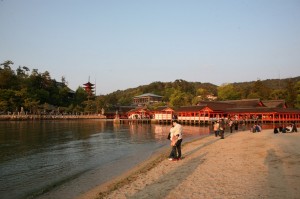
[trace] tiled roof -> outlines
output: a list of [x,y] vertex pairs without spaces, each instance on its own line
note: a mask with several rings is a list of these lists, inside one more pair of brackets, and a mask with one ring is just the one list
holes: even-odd
[[245,107],[243,108],[250,107],[263,107],[264,105],[261,101],[260,99],[244,99],[240,100],[227,100],[222,102],[234,104],[237,106],[235,107],[241,107],[239,108]]
[[142,107],[139,107],[132,109],[126,112],[148,112],[150,111],[146,108]]
[[287,108],[281,109],[283,108],[275,108],[276,112],[281,113],[293,113],[300,114],[300,110],[299,109]]
[[224,111],[224,112],[229,113],[272,113],[276,112],[276,109],[265,107],[258,107],[254,108],[229,108],[225,110]]
[[266,101],[262,101],[265,106],[272,108],[287,108],[287,106],[285,102],[285,100],[264,100]]
[[159,106],[161,107],[157,107],[154,111],[167,111],[165,110],[171,111],[175,111],[173,109],[167,106]]
[[157,97],[162,98],[162,96],[157,95],[150,93],[146,93],[138,96],[133,97],[136,98],[149,97]]
[[286,109],[278,108],[263,107],[260,107],[256,108],[235,108],[224,110],[224,112],[231,113],[298,113],[299,115],[300,111],[300,110],[296,109],[284,108]]
[[232,103],[223,102],[215,101],[203,101],[199,102],[199,105],[203,106],[207,106],[208,107],[214,111],[220,111],[224,110],[228,108],[232,108],[237,106],[236,105]]
[[206,106],[204,105],[200,105],[198,106],[184,106],[180,107],[175,110],[177,112],[193,112],[191,111],[195,112],[203,110]]

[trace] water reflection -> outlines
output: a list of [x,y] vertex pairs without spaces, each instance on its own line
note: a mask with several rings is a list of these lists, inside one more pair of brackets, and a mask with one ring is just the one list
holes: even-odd
[[[64,120],[62,121],[33,121],[11,122],[0,122],[0,198],[23,198],[28,195],[72,179],[91,170],[98,169],[102,172],[97,179],[94,180],[97,185],[110,177],[108,174],[116,172],[122,172],[123,167],[130,167],[148,157],[151,153],[160,148],[165,146],[169,146],[166,138],[171,125],[137,124],[115,124],[112,122],[97,120]],[[208,133],[207,127],[200,127],[184,126],[184,134],[186,139]],[[131,160],[125,163],[125,159]],[[106,169],[114,170],[108,172]],[[120,160],[124,164],[119,164]],[[106,168],[102,171],[101,168]],[[18,187],[17,192],[15,187]]]

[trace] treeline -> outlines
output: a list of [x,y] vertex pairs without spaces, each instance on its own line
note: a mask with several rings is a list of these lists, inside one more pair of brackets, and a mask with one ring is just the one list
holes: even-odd
[[[284,79],[260,80],[250,82],[234,83],[225,84],[218,86],[209,83],[193,82],[188,82],[184,80],[176,80],[173,82],[154,82],[148,85],[140,86],[136,88],[129,89],[122,91],[117,91],[107,95],[100,97],[102,105],[127,105],[131,103],[134,96],[146,93],[151,93],[163,96],[163,103],[154,106],[168,105],[174,107],[191,105],[195,105],[200,101],[212,100],[213,99],[218,101],[227,100],[253,99],[270,100],[285,100],[289,107],[294,108],[300,108],[300,76],[297,77]],[[217,97],[216,99],[209,97]]]
[[69,89],[66,84],[65,78],[63,76],[61,83],[51,78],[50,73],[47,71],[40,73],[37,68],[31,70],[25,66],[20,66],[15,70],[12,69],[13,61],[6,61],[0,64],[0,113],[4,114],[16,112],[20,112],[22,107],[25,112],[36,114],[36,113],[61,111],[74,112],[83,112],[85,107],[84,105],[87,99],[87,95],[83,88],[78,88],[74,93]]
[[36,69],[31,70],[25,66],[20,66],[15,70],[12,69],[13,61],[6,61],[0,64],[0,114],[6,114],[9,112],[20,112],[22,107],[25,112],[32,113],[69,113],[73,114],[82,113],[99,113],[103,110],[108,111],[115,111],[118,106],[132,106],[132,100],[134,96],[140,95],[146,93],[151,93],[163,96],[163,103],[153,105],[155,106],[147,105],[151,108],[155,108],[159,106],[167,105],[175,107],[190,105],[196,105],[199,101],[212,100],[225,100],[254,99],[269,100],[284,99],[290,107],[300,108],[300,77],[297,77],[285,79],[259,80],[251,82],[233,83],[217,86],[211,83],[189,82],[180,79],[173,82],[154,82],[150,84],[124,90],[119,90],[106,95],[96,96],[88,96],[84,89],[80,85],[75,92],[70,90],[64,77],[59,82],[51,78],[49,71],[40,72]]

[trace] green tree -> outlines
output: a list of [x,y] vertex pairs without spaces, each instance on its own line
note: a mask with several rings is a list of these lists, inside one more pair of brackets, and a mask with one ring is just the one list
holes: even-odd
[[38,111],[38,107],[40,103],[40,102],[34,99],[30,98],[27,98],[23,101],[25,101],[24,104],[25,111],[26,110],[30,111],[28,112],[31,113],[36,114]]
[[82,87],[78,87],[75,93],[74,99],[74,103],[75,107],[76,105],[80,106],[87,98],[88,95],[87,94],[83,88]]
[[273,90],[270,94],[270,99],[277,100],[281,99],[285,99],[286,95],[287,95],[285,90],[281,89],[277,89]]
[[289,107],[294,107],[296,103],[297,97],[297,90],[295,89],[296,85],[297,84],[293,81],[292,80],[288,80],[286,86],[286,93],[287,91],[286,101]]
[[11,69],[11,65],[14,63],[11,61],[7,61],[5,62],[0,64],[0,66],[3,66],[0,69],[0,89],[12,89],[16,88],[18,81],[17,83],[17,78],[14,71]]
[[263,100],[268,100],[271,92],[271,89],[264,85],[264,84],[261,80],[257,80],[256,83],[255,81],[251,90],[251,92],[248,96],[248,98],[253,98],[253,96],[255,96],[260,99]]
[[295,106],[296,108],[300,109],[300,81],[299,81],[295,84],[294,89],[295,90],[297,94]]
[[192,99],[190,94],[185,93],[178,90],[176,90],[170,97],[170,104],[171,106],[176,108],[182,106],[187,105],[191,105],[191,103]]
[[235,100],[240,99],[240,93],[236,91],[235,86],[234,88],[233,84],[224,84],[218,87],[218,100]]
[[0,98],[0,114],[2,114],[7,113],[7,112],[9,109],[8,102],[5,100],[1,100]]

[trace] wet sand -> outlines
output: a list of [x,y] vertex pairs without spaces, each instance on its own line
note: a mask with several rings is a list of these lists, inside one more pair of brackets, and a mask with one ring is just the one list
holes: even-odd
[[156,154],[150,160],[139,165],[127,173],[111,181],[77,197],[77,199],[112,198],[112,199],[133,198],[201,198],[242,198],[246,199],[269,198],[275,199],[290,198],[295,199],[300,197],[300,133],[273,134],[273,130],[265,130],[259,133],[252,133],[248,131],[232,133],[227,133],[224,140],[214,136],[210,136],[188,143],[184,143],[182,149],[184,160],[176,161],[169,161],[167,158],[169,150],[162,154]]

